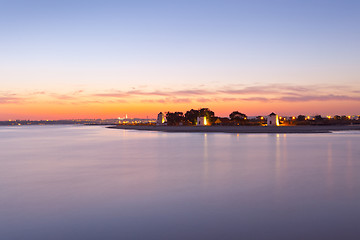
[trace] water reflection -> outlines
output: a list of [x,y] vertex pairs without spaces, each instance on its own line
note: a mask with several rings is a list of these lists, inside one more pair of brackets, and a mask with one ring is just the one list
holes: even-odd
[[203,135],[203,182],[205,185],[206,188],[208,182],[209,168],[208,149],[208,138],[207,140],[208,135],[209,134],[205,133]]
[[354,189],[353,176],[354,172],[353,167],[353,142],[349,140],[347,140],[347,169],[346,173],[347,185],[348,190],[350,195],[352,195],[353,187]]
[[275,172],[276,179],[277,185],[277,191],[281,191],[283,184],[286,184],[286,180],[285,176],[287,168],[287,152],[286,145],[287,143],[286,134],[276,134],[276,143]]
[[327,182],[328,192],[331,196],[333,193],[333,158],[333,147],[331,142],[328,143],[327,160]]
[[358,143],[360,134],[260,134],[214,134],[167,133],[114,130],[98,127],[36,127],[11,130],[0,128],[0,230],[3,239],[190,239],[330,239],[339,235],[343,239],[356,239],[360,232],[355,223],[360,216],[360,164]]

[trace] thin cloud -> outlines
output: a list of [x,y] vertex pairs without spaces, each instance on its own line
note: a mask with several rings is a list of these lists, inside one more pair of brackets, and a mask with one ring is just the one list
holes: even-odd
[[242,94],[242,95],[257,94],[274,94],[279,93],[279,90],[277,89],[271,89],[264,87],[260,87],[260,86],[258,87],[249,87],[241,89],[233,89],[219,90],[218,92],[220,93],[233,95],[237,95]]
[[99,93],[93,94],[93,96],[102,97],[119,98],[123,97],[144,96],[192,96],[197,95],[212,94],[215,92],[201,89],[193,89],[191,90],[165,90],[145,91],[140,90],[120,91],[116,91],[105,93]]
[[276,100],[292,102],[299,102],[318,101],[360,101],[360,97],[353,96],[339,95],[330,95],[314,96],[310,96],[306,95],[308,96],[301,96],[287,97],[283,97],[276,99]]
[[120,98],[127,97],[130,95],[122,92],[117,92],[119,93],[102,93],[92,94],[92,96],[97,97],[115,98]]
[[44,91],[35,91],[37,92],[33,92],[29,95],[44,95],[48,94]]
[[171,102],[176,103],[188,103],[192,102],[191,99],[187,98],[176,98],[171,100],[173,101]]
[[219,92],[227,94],[241,94],[245,95],[256,94],[292,94],[298,92],[303,92],[314,91],[314,89],[319,89],[319,87],[313,86],[296,86],[280,84],[272,84],[268,85],[260,85],[247,87],[237,88],[230,88],[232,89],[227,88],[222,90],[219,90]]
[[220,100],[224,102],[228,102],[239,101],[239,98],[229,97],[231,98],[221,98]]
[[26,99],[18,94],[7,91],[3,91],[1,92],[0,93],[0,104],[6,104],[21,103],[25,101]]
[[76,96],[65,94],[51,94],[51,98],[52,97],[59,100],[76,100],[77,98]]
[[245,86],[243,85],[228,85],[218,86],[217,89],[211,88],[207,89],[199,86],[181,89],[169,89],[165,87],[160,89],[150,90],[135,88],[128,90],[124,90],[110,89],[106,91],[102,91],[92,92],[80,89],[65,93],[61,93],[42,91],[26,92],[22,94],[9,92],[4,91],[0,93],[0,103],[4,104],[25,102],[30,103],[50,102],[51,103],[83,104],[100,103],[125,103],[129,102],[154,103],[160,103],[164,104],[171,103],[189,103],[194,101],[202,103],[211,102],[227,102],[250,101],[264,102],[273,101],[302,102],[315,101],[330,101],[334,100],[343,101],[360,101],[360,90],[346,85],[305,85],[283,84],[270,84],[266,85]]
[[213,94],[214,92],[212,91],[200,89],[193,89],[191,90],[183,90],[173,91],[172,94],[177,95],[187,95],[185,96],[194,95],[202,95]]
[[19,103],[23,101],[23,99],[22,98],[12,97],[0,97],[0,104],[10,104],[10,103],[14,104],[15,103]]
[[[162,89],[151,91],[147,91],[136,89],[129,91],[114,91],[106,93],[99,93],[92,95],[98,97],[123,99],[143,97],[155,98],[167,96],[167,98],[139,100],[140,102],[147,103],[176,103],[196,101],[204,103],[209,102],[216,102],[255,101],[259,102],[278,101],[286,101],[290,102],[307,101],[353,100],[358,101],[360,96],[349,96],[344,93],[348,93],[357,95],[357,90],[346,86],[324,85],[304,85],[268,84],[270,85],[244,86],[239,86],[229,85],[220,87],[216,90],[202,89],[195,88],[178,90]],[[326,92],[332,93],[327,95]]]
[[188,103],[192,102],[192,100],[188,98],[163,98],[159,99],[144,99],[139,102],[146,103]]
[[239,100],[244,101],[253,101],[264,102],[271,101],[271,100],[270,98],[260,97],[251,97],[247,98],[242,98]]
[[208,102],[212,102],[217,101],[216,99],[202,98],[197,98],[196,101],[199,102],[204,103]]

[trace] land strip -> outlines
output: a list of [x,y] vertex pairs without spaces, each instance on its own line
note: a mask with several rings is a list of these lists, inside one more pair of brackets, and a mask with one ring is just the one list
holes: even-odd
[[327,133],[335,131],[351,131],[356,130],[360,131],[360,125],[345,125],[315,126],[274,126],[270,127],[262,126],[154,126],[132,125],[118,125],[114,126],[110,126],[109,128],[118,129],[135,130],[150,131],[173,132],[202,132],[207,133],[211,132],[226,133]]

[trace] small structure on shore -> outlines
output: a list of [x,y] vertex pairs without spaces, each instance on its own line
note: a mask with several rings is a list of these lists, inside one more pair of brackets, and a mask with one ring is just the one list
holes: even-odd
[[279,119],[278,115],[273,112],[267,117],[267,126],[279,126]]
[[204,117],[197,117],[197,126],[204,126],[208,125],[206,117],[202,116]]
[[165,116],[161,111],[158,115],[156,123],[156,125],[165,125]]
[[222,122],[220,118],[217,118],[214,123],[216,125],[220,125]]

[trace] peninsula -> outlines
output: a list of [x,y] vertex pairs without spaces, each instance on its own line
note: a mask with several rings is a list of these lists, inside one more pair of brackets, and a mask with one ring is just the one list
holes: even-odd
[[165,126],[143,125],[117,125],[115,126],[110,126],[107,128],[117,129],[136,130],[149,131],[172,132],[184,132],[193,133],[197,132],[204,133],[283,133],[281,134],[290,133],[329,133],[335,131],[360,131],[360,125],[338,125],[320,126],[316,125],[308,126],[272,126],[268,127],[264,126]]
[[156,122],[150,122],[146,124],[140,123],[119,122],[117,126],[110,126],[109,128],[133,130],[155,131],[168,132],[212,132],[235,133],[327,133],[335,131],[339,131],[360,130],[360,125],[359,116],[339,116],[339,115],[323,117],[318,115],[312,117],[303,115],[287,117],[283,117],[279,116],[273,112],[267,116],[248,117],[246,114],[236,111],[232,112],[228,118],[215,116],[214,112],[207,108],[203,108],[198,110],[191,109],[184,114],[181,112],[173,112],[159,113]]

